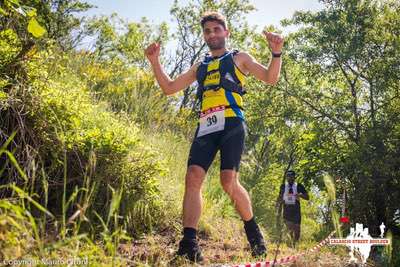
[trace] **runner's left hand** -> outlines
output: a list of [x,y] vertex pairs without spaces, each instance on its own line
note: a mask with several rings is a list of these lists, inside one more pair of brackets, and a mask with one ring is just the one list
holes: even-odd
[[284,41],[284,38],[280,35],[276,33],[269,32],[263,31],[263,33],[265,37],[268,42],[269,46],[271,49],[273,53],[280,53],[282,50],[283,45]]

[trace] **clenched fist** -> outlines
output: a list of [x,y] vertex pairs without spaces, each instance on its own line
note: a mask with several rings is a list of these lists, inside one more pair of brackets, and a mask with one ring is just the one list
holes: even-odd
[[145,55],[151,63],[157,61],[159,57],[160,53],[160,43],[151,43],[145,50]]
[[265,37],[268,42],[269,46],[271,49],[273,53],[281,53],[284,41],[283,37],[282,37],[278,34],[270,32],[263,31],[263,33]]

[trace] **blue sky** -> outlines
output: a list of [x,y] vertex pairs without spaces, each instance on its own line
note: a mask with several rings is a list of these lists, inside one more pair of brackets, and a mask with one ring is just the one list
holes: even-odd
[[[172,23],[169,13],[170,8],[174,0],[116,0],[112,1],[108,0],[86,0],[86,1],[98,7],[86,13],[88,15],[108,15],[115,11],[119,16],[132,21],[139,21],[141,17],[146,17],[151,21],[158,24],[163,21]],[[271,25],[279,26],[280,20],[291,17],[296,10],[310,10],[315,11],[320,9],[322,5],[316,0],[281,0],[277,1],[263,0],[253,0],[249,1],[258,9],[247,16],[247,21],[252,25],[256,25],[260,26]],[[179,3],[185,4],[189,0],[179,0]]]
[[[91,9],[83,15],[89,16],[98,15],[109,15],[115,12],[118,16],[130,21],[140,21],[141,17],[146,17],[151,22],[158,24],[162,22],[168,22],[171,30],[174,31],[175,25],[169,13],[174,0],[87,0],[85,1],[97,7]],[[261,29],[267,25],[280,26],[280,21],[285,18],[290,18],[298,10],[305,10],[316,11],[321,9],[322,7],[318,0],[281,0],[277,1],[263,0],[249,0],[255,6],[257,10],[250,13],[246,18],[250,25],[257,26],[257,30],[261,33]],[[283,35],[296,29],[294,27],[286,28],[278,27],[283,30]],[[81,47],[86,47],[90,49],[91,39],[86,39]],[[168,50],[173,49],[175,45],[173,41],[166,45]],[[178,4],[185,5],[190,0],[178,0]]]

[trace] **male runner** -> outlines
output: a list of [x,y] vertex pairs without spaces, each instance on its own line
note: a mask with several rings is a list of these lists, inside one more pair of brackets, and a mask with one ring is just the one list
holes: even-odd
[[204,39],[209,48],[210,52],[203,61],[195,64],[188,70],[172,80],[165,72],[159,61],[160,43],[152,43],[144,52],[150,62],[157,81],[165,94],[170,95],[184,89],[197,80],[199,86],[198,91],[198,97],[201,102],[201,113],[199,122],[190,151],[187,171],[185,179],[185,190],[183,204],[183,238],[180,242],[177,254],[186,257],[192,261],[201,262],[203,258],[196,239],[198,224],[202,207],[201,187],[208,169],[219,149],[221,157],[220,181],[224,190],[232,200],[237,211],[244,222],[244,227],[253,256],[266,255],[265,241],[254,218],[249,194],[242,186],[239,181],[239,165],[244,146],[245,130],[242,94],[243,96],[246,77],[251,74],[258,79],[272,85],[276,84],[280,75],[283,38],[277,34],[269,32],[263,32],[272,52],[272,59],[268,67],[262,65],[246,52],[226,50],[226,41],[230,34],[224,16],[216,12],[208,12],[201,18]]

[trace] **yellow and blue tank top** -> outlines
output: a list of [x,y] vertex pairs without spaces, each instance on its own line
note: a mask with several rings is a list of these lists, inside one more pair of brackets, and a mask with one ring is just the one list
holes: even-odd
[[237,49],[232,51],[228,51],[222,56],[214,58],[207,54],[205,58],[198,67],[196,77],[198,85],[197,96],[201,104],[201,112],[204,112],[212,108],[223,106],[225,107],[225,117],[238,117],[244,120],[243,105],[242,97],[245,92],[244,88],[246,75],[242,73],[233,60],[234,55],[238,53]]

